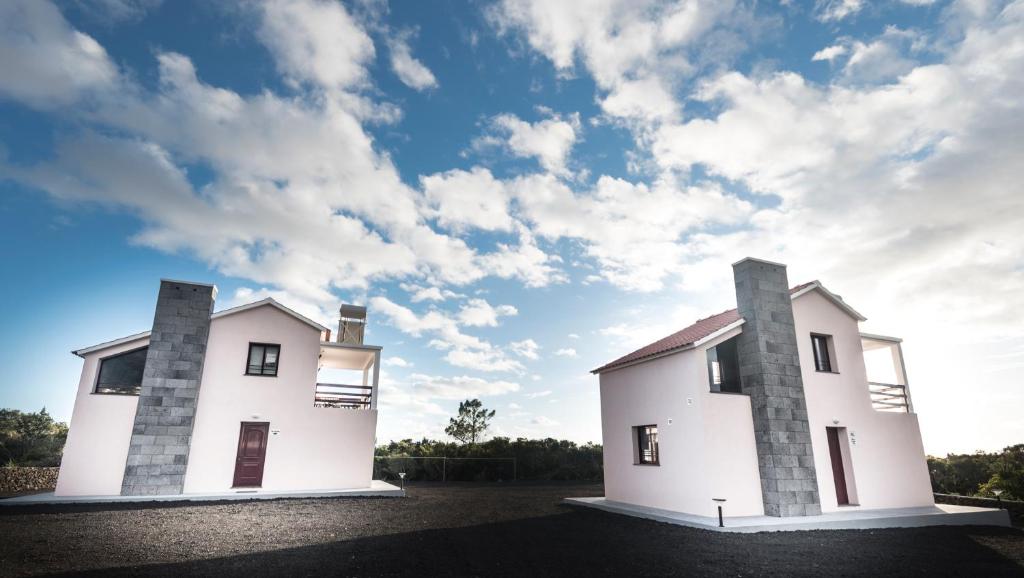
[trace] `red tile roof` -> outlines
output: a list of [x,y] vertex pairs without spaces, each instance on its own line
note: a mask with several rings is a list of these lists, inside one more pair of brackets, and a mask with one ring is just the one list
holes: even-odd
[[[691,345],[704,338],[741,319],[737,309],[731,309],[700,320],[677,332],[643,347],[590,372],[599,373],[628,364]],[[813,281],[796,286],[790,289],[791,294],[796,293],[814,283]]]

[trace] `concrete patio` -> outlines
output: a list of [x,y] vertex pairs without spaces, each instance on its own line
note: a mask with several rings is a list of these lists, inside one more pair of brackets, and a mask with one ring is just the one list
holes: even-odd
[[724,527],[719,527],[717,518],[700,516],[666,510],[610,501],[602,497],[565,498],[566,505],[585,507],[672,524],[722,532],[746,533],[813,530],[867,529],[962,525],[1011,527],[1010,516],[1006,510],[942,504],[929,507],[865,510],[853,509],[813,516],[780,518],[767,516],[724,517]]
[[274,491],[264,491],[256,489],[241,489],[232,491],[211,493],[140,496],[56,496],[51,492],[22,496],[0,500],[0,506],[114,503],[210,501],[239,500],[269,500],[287,498],[336,498],[377,497],[405,497],[405,491],[394,485],[378,480],[373,480],[370,487],[338,490]]

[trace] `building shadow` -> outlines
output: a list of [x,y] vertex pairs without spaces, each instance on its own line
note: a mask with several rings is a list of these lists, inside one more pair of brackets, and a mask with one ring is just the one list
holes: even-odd
[[[434,576],[639,576],[692,574],[718,576],[758,575],[815,576],[941,575],[1024,576],[1024,534],[1009,528],[951,527],[858,531],[814,531],[749,534],[723,534],[587,510],[568,509],[558,514],[466,527],[426,530],[337,541],[314,545],[174,563],[93,567],[92,575],[222,576],[249,575]],[[1019,554],[1016,561],[980,543],[978,539],[1004,541]],[[381,520],[381,532],[386,532],[386,520]],[[110,551],[110,560],[118,559],[116,551]]]

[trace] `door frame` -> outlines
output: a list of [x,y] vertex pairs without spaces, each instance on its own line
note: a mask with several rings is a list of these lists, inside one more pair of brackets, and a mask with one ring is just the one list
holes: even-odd
[[[232,482],[232,488],[261,488],[266,464],[270,433],[270,422],[242,421],[240,425],[238,440],[236,447],[235,463],[234,464]],[[261,463],[259,474],[259,480],[257,484],[247,485],[238,485],[238,476],[239,458],[243,447],[244,435],[247,426],[262,426],[265,432]]]
[[853,474],[848,432],[846,427],[838,427],[827,426],[826,431],[826,436],[829,453],[829,459],[833,476],[834,489],[836,494],[837,507],[858,506],[856,486]]

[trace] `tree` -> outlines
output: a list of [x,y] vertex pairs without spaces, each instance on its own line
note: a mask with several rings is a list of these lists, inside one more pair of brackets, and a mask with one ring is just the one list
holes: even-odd
[[59,464],[63,446],[67,436],[68,426],[64,423],[54,421],[44,407],[41,411],[33,413],[10,409],[0,409],[0,461],[10,464],[51,466]]
[[444,432],[463,443],[476,444],[478,440],[482,438],[489,425],[489,420],[495,416],[495,410],[488,410],[482,406],[482,402],[478,399],[460,402],[457,417],[450,418],[450,422]]
[[1003,490],[1003,499],[1024,500],[1024,443],[1004,448],[1003,452],[997,457],[991,467],[992,477],[980,490],[980,494],[994,495],[991,490],[996,489]]

